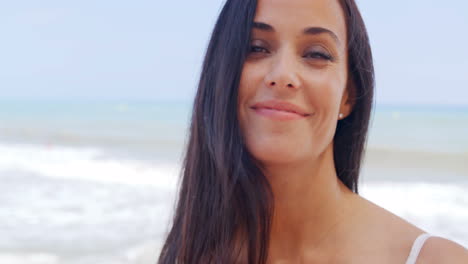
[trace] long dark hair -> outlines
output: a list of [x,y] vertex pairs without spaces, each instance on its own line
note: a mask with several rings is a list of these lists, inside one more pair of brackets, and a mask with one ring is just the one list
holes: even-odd
[[[239,125],[237,114],[237,104],[238,90],[242,69],[249,46],[251,29],[257,4],[257,0],[227,0],[219,16],[213,31],[205,57],[197,92],[193,107],[189,139],[182,168],[182,177],[172,225],[159,257],[158,264],[233,263],[239,253],[235,246],[237,242],[245,243],[247,255],[246,261],[250,264],[265,264],[268,254],[269,237],[273,207],[273,193],[267,179],[259,166],[246,148]],[[350,85],[355,88],[353,112],[346,118],[339,121],[334,139],[334,159],[338,177],[345,185],[356,193],[361,161],[366,140],[373,100],[374,75],[371,51],[365,26],[354,0],[339,0],[344,12],[347,29]]]

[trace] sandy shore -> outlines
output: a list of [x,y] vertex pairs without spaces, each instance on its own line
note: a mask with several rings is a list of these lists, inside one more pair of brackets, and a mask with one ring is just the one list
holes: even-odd
[[376,180],[389,179],[393,180],[430,181],[456,181],[468,179],[468,152],[464,153],[439,153],[408,151],[397,151],[380,148],[369,148],[366,152],[363,164],[363,172],[366,180]]

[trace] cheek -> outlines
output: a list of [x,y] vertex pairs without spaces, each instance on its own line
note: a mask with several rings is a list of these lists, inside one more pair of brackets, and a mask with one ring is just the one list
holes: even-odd
[[330,115],[334,115],[338,111],[339,111],[342,95],[346,85],[346,74],[335,71],[322,71],[307,75],[307,79],[305,82],[308,88],[305,88],[306,100],[311,103],[311,105],[315,107],[317,112],[321,115],[327,116],[333,119]]
[[243,128],[243,126],[246,121],[246,112],[249,108],[249,105],[253,103],[256,98],[254,97],[258,92],[258,87],[261,87],[263,81],[262,72],[263,68],[253,65],[254,64],[245,63],[242,72],[239,86],[238,95],[237,106],[239,121],[241,128]]
[[307,90],[332,94],[336,92],[340,89],[340,87],[344,86],[344,74],[338,73],[340,71],[334,70],[327,70],[325,69],[321,71],[310,71],[310,74],[306,75]]
[[266,68],[260,63],[255,63],[257,64],[246,62],[245,63],[242,70],[240,81],[239,94],[243,94],[255,92],[256,91],[252,91],[257,88],[255,87],[260,87],[259,85],[261,84],[263,80],[265,75],[267,74],[265,70]]
[[323,142],[326,146],[331,142],[335,133],[338,120],[338,116],[340,108],[340,104],[343,92],[346,85],[345,74],[340,75],[335,71],[331,71],[327,72],[323,72],[319,74],[309,75],[307,81],[307,88],[305,93],[306,99],[314,109],[316,114],[314,128],[314,136],[318,142]]

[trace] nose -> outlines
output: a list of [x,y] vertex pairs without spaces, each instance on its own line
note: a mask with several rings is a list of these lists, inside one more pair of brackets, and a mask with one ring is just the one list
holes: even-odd
[[294,58],[295,56],[291,54],[278,54],[276,59],[272,60],[271,69],[265,77],[265,83],[267,87],[274,88],[280,88],[278,89],[287,88],[296,90],[302,86],[299,76],[297,67],[297,63]]

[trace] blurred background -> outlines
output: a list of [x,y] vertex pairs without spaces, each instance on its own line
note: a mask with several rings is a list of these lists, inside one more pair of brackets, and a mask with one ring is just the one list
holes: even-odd
[[[185,1],[89,1],[26,1],[2,1],[0,7],[0,173],[0,263],[16,264],[21,263],[155,263],[173,210],[177,180],[193,98],[206,45],[223,0]],[[464,34],[468,24],[468,2],[460,0],[371,1],[359,0],[359,5],[367,25],[375,58],[376,76],[376,106],[373,114],[366,157],[360,181],[361,195],[433,234],[448,238],[468,247],[468,56],[468,36]]]

